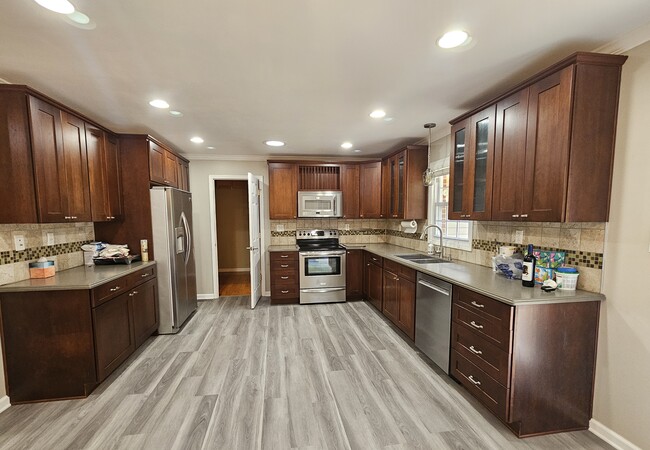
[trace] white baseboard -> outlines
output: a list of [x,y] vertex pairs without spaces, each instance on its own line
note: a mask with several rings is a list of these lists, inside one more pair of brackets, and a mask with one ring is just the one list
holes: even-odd
[[218,298],[213,294],[198,294],[197,296],[197,300],[212,300]]
[[620,435],[594,419],[590,419],[589,431],[605,441],[617,449],[622,450],[640,450],[642,449]]
[[4,411],[10,407],[10,401],[9,397],[5,395],[6,396],[4,396],[0,398],[0,413]]
[[224,269],[219,269],[218,272],[221,273],[233,273],[246,272],[250,272],[250,268],[228,268]]

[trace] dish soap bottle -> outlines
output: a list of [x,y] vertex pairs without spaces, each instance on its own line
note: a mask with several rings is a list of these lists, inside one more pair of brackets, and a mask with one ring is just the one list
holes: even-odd
[[536,263],[536,259],[533,253],[533,245],[528,243],[527,253],[524,259],[523,264],[522,281],[522,285],[526,287],[534,287],[535,267]]

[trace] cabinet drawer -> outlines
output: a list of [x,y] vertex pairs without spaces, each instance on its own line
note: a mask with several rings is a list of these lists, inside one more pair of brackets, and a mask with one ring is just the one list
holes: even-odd
[[510,355],[506,352],[497,347],[464,326],[453,322],[452,325],[452,332],[451,345],[453,349],[502,385],[506,387],[510,385],[509,369]]
[[127,284],[128,288],[133,287],[147,281],[155,277],[156,273],[155,266],[151,266],[133,273],[125,277],[127,280]]
[[470,393],[501,419],[508,422],[508,401],[510,390],[505,388],[481,370],[455,351],[451,351],[451,370],[452,376],[458,380],[461,384],[467,388]]
[[296,271],[291,271],[287,270],[283,271],[277,270],[272,273],[272,285],[298,285],[299,281],[299,277]]
[[396,262],[386,259],[383,264],[383,267],[388,270],[395,274],[399,277],[405,278],[411,281],[415,281],[416,271],[408,267],[402,265]]
[[91,299],[92,307],[96,307],[114,297],[127,291],[129,287],[127,278],[126,276],[101,285],[92,290]]
[[364,256],[364,262],[365,264],[372,263],[378,265],[379,267],[383,267],[383,258],[379,256],[366,252]]
[[483,317],[484,320],[489,321],[497,327],[502,328],[512,329],[512,325],[513,307],[493,299],[487,297],[472,291],[457,287],[454,290],[454,303],[462,303],[463,307]]
[[288,260],[270,260],[270,267],[271,271],[296,271],[297,273],[298,267],[298,260],[286,259]]
[[296,251],[289,251],[287,252],[270,252],[270,260],[272,263],[276,261],[297,260],[298,258],[298,252]]
[[299,298],[300,294],[298,285],[274,285],[271,289],[271,297],[274,299],[288,299]]
[[452,317],[455,322],[461,324],[474,331],[506,352],[510,352],[510,342],[511,330],[497,326],[494,322],[487,320],[485,316],[466,309],[465,305],[454,304],[452,310]]

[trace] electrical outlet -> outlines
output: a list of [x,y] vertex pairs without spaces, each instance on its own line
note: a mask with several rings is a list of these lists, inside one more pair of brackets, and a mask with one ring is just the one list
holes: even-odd
[[17,251],[24,251],[25,249],[25,239],[23,235],[15,235],[14,238],[14,250]]
[[345,224],[344,229],[346,230],[344,231],[348,231],[350,230],[350,226],[349,224]]
[[48,232],[47,235],[47,244],[48,246],[56,244],[55,243],[54,233],[50,232]]
[[516,244],[523,244],[523,230],[516,230],[515,233],[515,240],[514,238]]
[[276,225],[276,231],[279,232],[284,232],[285,230],[285,226],[283,224],[280,224]]

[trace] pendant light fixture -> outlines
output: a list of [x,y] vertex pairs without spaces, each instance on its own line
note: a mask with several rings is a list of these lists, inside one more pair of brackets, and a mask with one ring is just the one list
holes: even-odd
[[423,127],[429,130],[428,146],[427,161],[427,166],[426,170],[422,174],[423,183],[425,186],[429,186],[433,184],[434,178],[434,171],[429,167],[430,161],[431,137],[431,129],[436,127],[436,123],[426,123]]

